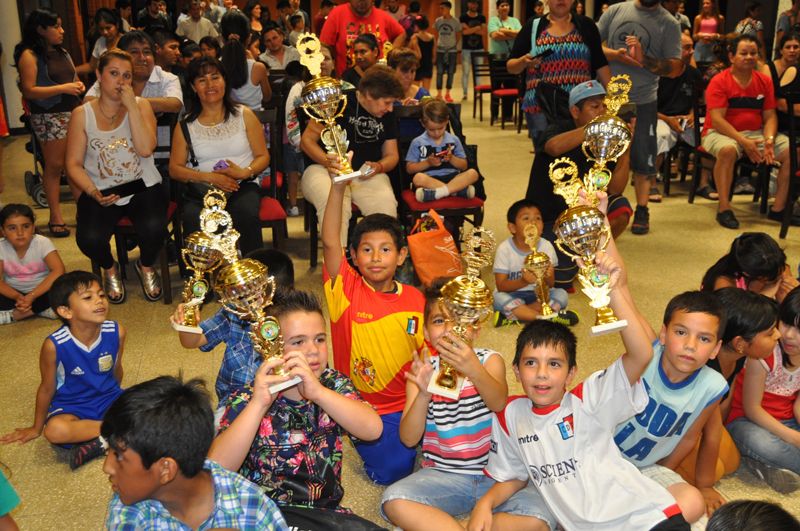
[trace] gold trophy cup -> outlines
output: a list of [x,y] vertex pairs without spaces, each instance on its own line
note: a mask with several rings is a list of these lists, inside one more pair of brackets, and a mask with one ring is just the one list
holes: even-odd
[[346,96],[342,92],[340,81],[330,77],[321,75],[321,64],[324,56],[320,53],[320,40],[314,34],[305,33],[299,36],[296,47],[300,54],[300,63],[309,70],[312,78],[304,87],[301,94],[302,102],[301,106],[309,117],[324,125],[321,135],[321,139],[328,153],[335,154],[338,159],[340,170],[333,178],[334,182],[348,181],[365,175],[360,171],[354,171],[347,157],[348,142],[346,136],[346,132],[336,123],[336,119],[343,115],[347,104]]
[[577,276],[583,287],[582,291],[590,298],[590,306],[596,309],[596,321],[591,330],[592,335],[600,335],[618,330],[627,326],[627,321],[617,319],[610,307],[610,288],[608,276],[598,272],[595,263],[596,255],[605,249],[611,237],[610,230],[605,221],[605,215],[596,207],[588,205],[576,205],[569,208],[558,217],[554,225],[554,231],[558,238],[556,242],[560,250],[575,260],[581,258],[582,265]]
[[[284,344],[278,321],[274,317],[265,315],[265,308],[271,305],[276,286],[274,278],[268,275],[267,267],[260,262],[250,259],[242,259],[224,267],[217,273],[215,289],[226,310],[252,323],[249,333],[254,349],[266,360],[282,356]],[[296,377],[270,386],[270,392],[275,393],[301,382],[301,377]],[[280,365],[272,371],[277,375],[284,377],[287,373]]]
[[[466,251],[462,253],[466,266],[466,273],[451,280],[442,287],[440,302],[449,318],[454,321],[453,332],[464,342],[471,345],[468,329],[488,319],[492,312],[493,297],[491,291],[480,277],[480,270],[492,262],[492,256],[496,245],[493,232],[476,226],[463,244]],[[457,400],[465,378],[451,365],[438,356],[438,365],[431,378],[427,390],[432,393],[452,399]]]
[[548,303],[549,299],[549,290],[545,282],[545,278],[551,266],[551,261],[548,255],[543,252],[537,251],[538,242],[540,238],[540,234],[536,225],[532,223],[526,226],[524,230],[525,240],[526,244],[531,248],[531,253],[526,256],[524,263],[525,270],[530,271],[536,278],[536,284],[535,289],[537,297],[541,304],[541,315],[537,318],[542,319],[552,319],[557,315]]
[[199,320],[199,309],[209,289],[209,284],[205,277],[206,273],[210,273],[222,263],[223,256],[221,251],[215,247],[213,239],[202,231],[197,231],[186,237],[184,243],[185,247],[181,250],[182,258],[188,270],[192,271],[192,278],[185,283],[183,291],[184,311],[184,317],[181,323],[173,321],[172,325],[175,330],[185,332],[201,334],[203,330],[198,326]]
[[582,144],[582,149],[588,160],[595,163],[584,180],[591,180],[595,189],[604,190],[610,181],[612,176],[607,167],[608,162],[617,160],[628,148],[632,139],[632,132],[628,126],[617,114],[620,108],[629,101],[628,94],[632,86],[629,75],[624,74],[612,77],[608,84],[605,100],[606,112],[602,115],[597,117],[587,124],[584,129],[584,140]]

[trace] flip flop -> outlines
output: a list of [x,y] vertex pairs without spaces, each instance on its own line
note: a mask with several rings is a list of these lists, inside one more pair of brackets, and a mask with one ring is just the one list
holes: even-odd
[[696,195],[712,201],[718,200],[718,192],[714,191],[707,185],[706,185],[697,190]]
[[648,198],[649,202],[658,203],[662,202],[663,197],[662,196],[658,188],[656,187],[651,187],[649,192],[649,196]]
[[[64,223],[58,224],[48,223],[48,227],[50,234],[53,238],[63,238],[71,236],[71,232]],[[61,229],[59,230],[53,230],[55,229]]]

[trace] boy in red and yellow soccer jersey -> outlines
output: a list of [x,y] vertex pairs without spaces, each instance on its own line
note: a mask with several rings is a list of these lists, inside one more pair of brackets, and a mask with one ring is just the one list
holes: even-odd
[[[343,202],[349,182],[332,184],[323,218],[321,231],[325,266],[323,270],[324,289],[330,315],[335,368],[349,377],[364,399],[377,408],[384,425],[383,433],[377,441],[369,443],[357,442],[355,446],[362,458],[367,475],[378,484],[388,485],[411,473],[416,455],[415,449],[405,447],[399,439],[398,428],[405,401],[405,374],[410,367],[412,356],[423,344],[422,322],[425,300],[417,288],[394,281],[395,270],[405,261],[408,250],[402,244],[402,230],[398,220],[385,214],[371,214],[360,221],[352,232],[351,255],[358,271],[349,266],[343,252],[340,233]],[[328,170],[338,167],[333,158]]]

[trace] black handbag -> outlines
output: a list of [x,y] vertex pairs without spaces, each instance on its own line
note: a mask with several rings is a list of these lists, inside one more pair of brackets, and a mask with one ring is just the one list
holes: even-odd
[[548,123],[554,123],[559,121],[572,119],[569,109],[569,94],[558,86],[548,82],[540,81],[537,86],[535,96],[536,102],[546,116]]

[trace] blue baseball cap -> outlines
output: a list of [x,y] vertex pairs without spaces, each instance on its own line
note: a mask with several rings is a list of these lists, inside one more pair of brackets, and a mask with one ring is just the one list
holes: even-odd
[[571,91],[569,97],[569,106],[571,107],[576,105],[580,102],[590,97],[601,95],[606,95],[606,91],[601,83],[595,80],[590,80],[575,86]]

